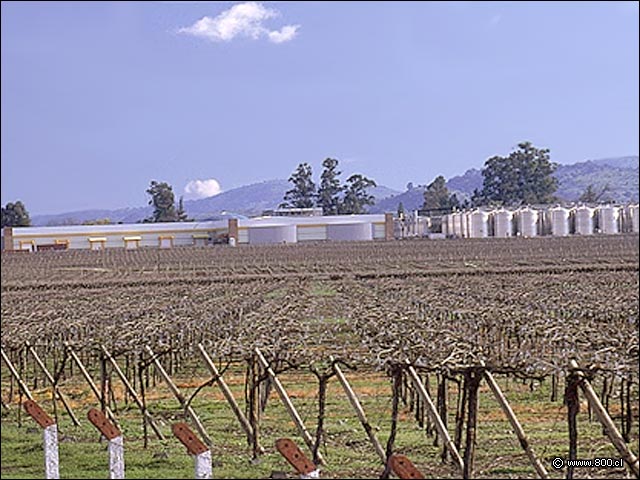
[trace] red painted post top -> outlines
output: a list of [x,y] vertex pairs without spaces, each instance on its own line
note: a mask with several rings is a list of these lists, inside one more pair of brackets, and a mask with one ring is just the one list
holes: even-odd
[[393,454],[390,458],[390,464],[391,468],[396,475],[401,479],[425,479],[424,475],[420,472],[406,456],[397,454]]
[[111,423],[106,417],[102,411],[95,408],[89,409],[88,416],[90,422],[109,440],[111,440],[121,435],[120,430]]
[[25,400],[23,405],[27,413],[44,429],[55,424],[54,420],[33,400]]
[[276,448],[298,472],[300,474],[307,475],[318,468],[309,460],[307,458],[297,445],[292,440],[285,438],[281,438],[276,441]]
[[172,432],[185,446],[189,454],[194,455],[198,455],[208,451],[208,447],[194,434],[186,423],[182,422],[172,425]]

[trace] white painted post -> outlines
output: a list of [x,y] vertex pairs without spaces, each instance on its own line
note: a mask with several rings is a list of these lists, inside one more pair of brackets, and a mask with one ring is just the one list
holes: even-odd
[[109,441],[108,447],[109,455],[109,463],[110,479],[125,479],[124,471],[125,472],[123,439],[122,434]]
[[109,421],[102,411],[93,408],[89,410],[87,417],[90,421],[101,433],[108,441],[110,479],[124,479],[124,453],[123,438],[119,429],[109,422]]
[[195,479],[212,479],[212,461],[211,452],[212,451],[208,450],[200,454],[195,455]]
[[24,407],[27,412],[43,429],[44,450],[45,458],[45,479],[59,479],[58,433],[57,426],[51,417],[34,401],[30,399],[24,402]]
[[186,423],[182,422],[172,425],[172,431],[175,437],[186,447],[189,454],[194,456],[195,468],[195,479],[210,479],[213,477],[212,466],[212,458],[210,449],[194,434]]
[[59,479],[59,464],[58,441],[58,436],[57,425],[53,424],[43,430],[44,447],[45,455],[45,479]]

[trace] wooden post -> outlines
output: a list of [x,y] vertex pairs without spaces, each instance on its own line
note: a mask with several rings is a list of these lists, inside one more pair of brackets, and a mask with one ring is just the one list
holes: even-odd
[[607,435],[624,460],[636,476],[640,476],[639,461],[637,457],[631,452],[607,411],[603,406],[593,388],[583,372],[579,370],[579,366],[575,360],[570,360],[570,366],[579,380],[579,385],[597,417],[603,426]]
[[276,439],[276,448],[297,471],[301,479],[319,478],[319,470],[312,461],[311,462],[300,449],[291,439],[285,438]]
[[0,348],[0,351],[2,358],[5,362],[10,372],[16,380],[20,389],[21,389],[29,401],[34,399],[28,387],[22,380],[18,372],[6,354],[4,350]]
[[172,425],[172,431],[176,437],[186,447],[189,454],[194,456],[195,470],[195,479],[212,479],[212,461],[211,452],[207,446],[194,434],[186,423],[181,422]]
[[153,417],[147,409],[129,381],[122,371],[117,363],[104,346],[105,345],[101,345],[101,348],[107,359],[111,364],[127,390],[140,410],[144,417],[146,422],[151,426],[159,440],[164,440],[164,437],[156,423]]
[[[102,397],[95,383],[78,356],[69,344],[65,344],[65,345],[73,360],[75,361],[84,377],[98,401],[102,402]],[[105,407],[105,412],[107,416],[114,424],[119,425],[115,416],[108,406]]]
[[44,450],[45,458],[45,479],[59,479],[59,468],[58,439],[57,426],[51,417],[45,413],[35,401],[29,399],[24,402],[24,407],[27,412],[43,429]]
[[468,388],[468,399],[467,420],[464,459],[463,479],[474,478],[474,466],[476,439],[477,429],[476,429],[479,398],[478,393],[481,377],[475,369],[469,369],[465,375],[465,388]]
[[420,472],[406,456],[397,454],[390,455],[390,466],[393,472],[401,479],[425,479],[424,475]]
[[407,361],[408,371],[420,396],[427,406],[427,410],[436,427],[437,430],[445,445],[449,450],[455,463],[461,471],[464,471],[464,463],[458,451],[453,443],[445,426],[437,412],[436,408],[432,400],[428,394],[417,373],[414,367]]
[[[521,446],[524,450],[537,473],[540,478],[545,479],[549,478],[548,473],[540,461],[536,456],[528,440],[522,427],[495,379],[490,371],[485,370],[484,375],[487,382],[494,395],[508,419],[517,436]],[[484,367],[484,361],[480,363]]]
[[[257,347],[254,350],[261,364],[266,370],[274,385],[274,387],[278,393],[284,405],[295,424],[300,434],[308,448],[312,451],[314,443],[313,439],[308,431],[285,390],[273,370],[269,365],[265,358]],[[318,459],[321,464],[324,463],[322,457],[318,451]]]
[[[237,403],[230,389],[220,374],[217,368],[202,345],[198,343],[198,347],[206,365],[212,374],[235,415],[248,438],[249,443],[252,444],[254,440],[254,434],[253,429]],[[265,451],[263,447],[259,446],[260,453],[264,453]]]
[[385,451],[375,434],[355,393],[346,378],[340,367],[335,362],[333,357],[331,355],[330,360],[332,362],[335,373],[356,413],[358,418],[364,429],[378,456],[384,465],[387,461],[387,460]]
[[124,463],[124,455],[123,438],[119,429],[110,423],[102,411],[92,408],[88,413],[88,418],[92,424],[96,427],[109,442],[108,446],[109,454],[109,463],[110,479],[125,479],[124,474],[125,470]]
[[188,405],[184,397],[169,376],[164,368],[159,361],[158,357],[154,354],[153,350],[147,345],[145,348],[148,353],[151,357],[154,364],[157,370],[175,397],[194,423],[196,428],[205,441],[210,446],[214,444],[208,435],[198,416],[190,405]]
[[57,385],[55,380],[49,371],[44,363],[40,358],[35,350],[31,344],[27,341],[25,343],[29,352],[30,352],[36,362],[45,375],[45,376],[52,386],[54,391],[54,396],[60,399],[64,406],[67,412],[73,421],[74,425],[79,426],[80,424],[72,409],[64,397],[62,393]]

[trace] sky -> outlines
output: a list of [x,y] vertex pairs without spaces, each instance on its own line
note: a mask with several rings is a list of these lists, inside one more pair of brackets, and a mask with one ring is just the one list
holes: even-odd
[[288,177],[300,162],[309,162],[318,178],[324,158],[338,158],[344,179],[351,173],[361,173],[401,192],[409,182],[428,185],[438,174],[449,178],[481,166],[493,155],[508,155],[523,140],[551,151],[551,160],[564,164],[593,159],[639,154],[639,15],[637,2],[135,2],[1,2],[1,203],[22,201],[32,215],[98,208],[136,207],[147,204],[150,180],[169,182],[177,197],[198,198],[263,180]]

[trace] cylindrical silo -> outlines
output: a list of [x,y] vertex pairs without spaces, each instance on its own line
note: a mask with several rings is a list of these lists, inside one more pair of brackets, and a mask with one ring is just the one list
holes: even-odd
[[628,214],[630,226],[629,231],[636,233],[639,233],[639,204],[628,205]]
[[563,207],[558,206],[554,208],[550,209],[550,213],[551,233],[554,236],[569,236],[569,210]]
[[538,211],[534,210],[529,207],[521,208],[517,213],[517,228],[520,236],[525,237],[532,237],[537,236]]
[[576,208],[574,212],[575,228],[575,233],[579,235],[589,235],[593,234],[594,228],[593,215],[594,217],[594,211],[592,208],[583,205]]
[[618,228],[619,208],[611,205],[604,205],[597,208],[598,220],[600,232],[606,234],[614,234],[618,233]]
[[511,237],[513,230],[513,213],[510,211],[502,208],[493,212],[494,222],[494,236],[500,238]]
[[488,213],[480,210],[476,210],[469,214],[469,238],[483,238],[488,236]]
[[442,233],[443,233],[447,236],[452,236],[453,234],[453,218],[451,214],[444,214],[442,220]]
[[452,214],[453,220],[453,235],[456,237],[462,237],[463,227],[462,228],[463,218],[463,213],[461,212],[456,212]]
[[359,222],[355,223],[329,224],[327,226],[327,236],[328,240],[339,241],[368,241],[373,239],[373,228],[371,222]]
[[272,244],[293,243],[297,243],[297,236],[296,225],[277,225],[273,226],[253,226],[248,228],[248,236],[249,244],[255,245],[260,244]]

